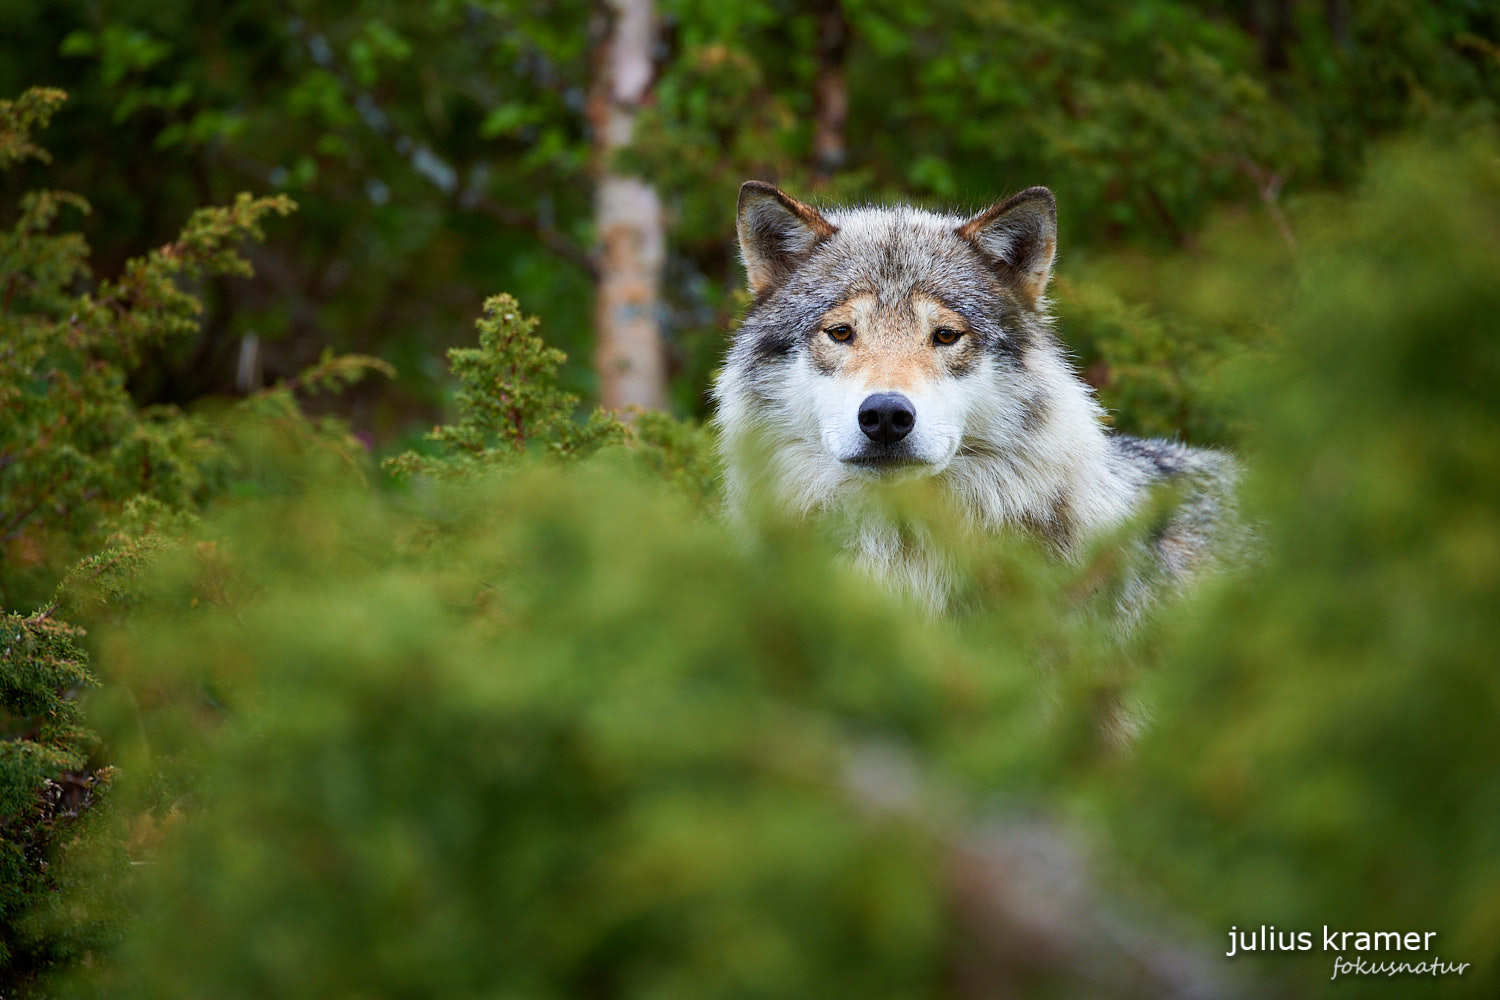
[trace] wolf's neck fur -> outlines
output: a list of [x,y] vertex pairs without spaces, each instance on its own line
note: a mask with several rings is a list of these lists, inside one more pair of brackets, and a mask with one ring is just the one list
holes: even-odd
[[942,477],[961,504],[983,528],[992,531],[1014,526],[1035,533],[1065,552],[1071,552],[1080,540],[1116,525],[1131,514],[1140,497],[1140,486],[1117,462],[1103,422],[1103,413],[1090,391],[1061,357],[1050,352],[1033,352],[1026,360],[1039,391],[1021,404],[998,409],[991,417],[992,425],[968,438]]

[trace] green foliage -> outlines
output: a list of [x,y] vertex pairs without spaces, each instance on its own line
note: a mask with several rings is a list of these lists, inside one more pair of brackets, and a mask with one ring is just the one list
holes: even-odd
[[[1089,1],[1049,5],[974,3],[908,3],[830,5],[848,24],[851,173],[828,186],[827,196],[919,197],[931,201],[992,199],[1031,183],[1048,183],[1061,194],[1066,240],[1096,242],[1113,234],[1185,240],[1210,205],[1254,192],[1246,171],[1258,163],[1287,173],[1305,165],[1310,143],[1293,110],[1278,103],[1256,73],[1244,35],[1231,24],[1192,16],[1180,3],[1139,4],[1129,18],[1106,17]],[[684,190],[688,220],[724,218],[697,203],[740,177],[774,175],[790,183],[808,183],[811,127],[805,98],[825,68],[807,57],[822,12],[788,4],[785,17],[772,20],[747,5],[709,19],[694,3],[683,13],[706,46],[674,64],[661,89],[667,99],[655,115],[669,116],[641,142],[649,176],[670,176],[669,190]],[[765,80],[789,80],[799,85],[762,95]],[[742,66],[730,84],[725,66]],[[688,238],[716,234],[690,228]]]
[[[236,353],[243,335],[258,334],[269,379],[291,378],[323,347],[380,355],[402,370],[401,394],[375,411],[386,433],[403,430],[418,405],[430,413],[441,401],[441,348],[460,342],[473,305],[491,287],[523,288],[544,301],[555,333],[578,356],[588,358],[588,139],[581,104],[588,77],[588,4],[439,3],[418,9],[382,0],[355,5],[304,3],[292,13],[260,0],[237,0],[217,6],[210,25],[185,4],[123,0],[106,10],[73,0],[45,0],[0,10],[0,93],[14,93],[36,81],[57,81],[76,102],[54,131],[61,185],[88,191],[109,214],[96,225],[94,242],[105,260],[121,261],[146,234],[166,234],[198,205],[225,202],[240,190],[283,190],[302,206],[275,247],[256,252],[258,280],[205,287],[209,321],[189,346],[162,353],[142,388],[155,399],[228,392],[234,387]],[[584,364],[566,372],[570,389],[587,390],[592,383]]]
[[677,486],[697,506],[705,512],[716,509],[719,492],[719,466],[712,432],[706,425],[693,421],[676,419],[658,410],[639,413],[631,426],[633,452],[654,475]]
[[1235,439],[1232,426],[1238,410],[1221,373],[1267,339],[1264,330],[1241,330],[1220,322],[1181,318],[1183,310],[1174,315],[1148,305],[1126,302],[1104,279],[1058,278],[1052,288],[1061,336],[1076,355],[1085,378],[1094,385],[1115,426],[1124,432],[1153,437],[1180,437],[1197,442],[1222,442]]
[[[1494,714],[1500,688],[1493,666],[1500,592],[1500,423],[1493,386],[1500,373],[1491,329],[1500,304],[1500,259],[1489,249],[1500,226],[1500,184],[1493,141],[1446,147],[1407,145],[1377,162],[1358,199],[1306,219],[1300,286],[1284,322],[1282,362],[1256,372],[1243,390],[1257,412],[1249,434],[1257,508],[1264,519],[1265,564],[1214,594],[1150,687],[1155,717],[1135,753],[1102,770],[1101,791],[1122,849],[1216,925],[1436,930],[1436,954],[1476,966],[1442,995],[1489,996],[1500,973],[1493,944],[1500,921],[1500,787]],[[1267,286],[1259,252],[1245,246],[1228,309],[1248,312]],[[1291,982],[1327,975],[1330,957],[1320,951],[1287,972]],[[1380,996],[1432,996],[1433,984],[1399,977]]]
[[136,579],[155,554],[174,545],[195,530],[200,522],[192,512],[174,509],[151,497],[137,496],[126,502],[118,515],[110,519],[108,534],[104,536],[102,550],[75,563],[59,583],[56,596],[59,607],[70,615],[95,619],[122,614],[134,603]]
[[51,159],[46,150],[31,141],[31,132],[45,128],[58,107],[66,100],[66,94],[54,88],[32,88],[14,100],[0,100],[0,168],[7,168],[30,157],[45,162]]
[[[81,769],[92,738],[79,726],[78,704],[62,694],[95,684],[84,665],[85,658],[73,641],[79,631],[40,613],[26,618],[8,613],[0,643],[7,665],[3,687],[6,733],[11,736],[0,748],[6,769],[6,780],[0,787],[0,815],[11,817],[37,804],[33,801],[52,773]],[[30,738],[16,739],[14,733],[32,733]]]
[[87,657],[76,643],[81,631],[43,612],[26,617],[7,613],[0,617],[0,982],[11,986],[28,983],[62,962],[77,959],[85,948],[97,944],[105,929],[88,915],[72,914],[66,934],[50,935],[37,928],[37,912],[67,879],[52,867],[60,861],[57,846],[78,835],[79,817],[111,783],[110,770],[89,768],[88,757],[98,738],[83,726],[77,695],[98,683],[86,667]]
[[540,320],[522,315],[519,303],[509,295],[496,295],[485,301],[483,317],[478,321],[479,347],[455,348],[447,352],[460,385],[456,398],[460,416],[458,424],[437,427],[424,439],[441,447],[438,458],[409,452],[386,461],[385,466],[401,477],[419,473],[460,474],[519,459],[534,445],[560,456],[578,456],[623,438],[624,426],[606,413],[596,410],[583,425],[575,422],[573,415],[579,399],[557,387],[557,371],[567,355],[545,343],[533,333]]
[[449,356],[459,386],[456,396],[458,423],[438,426],[424,438],[436,451],[435,455],[411,451],[386,459],[382,465],[400,479],[419,474],[451,479],[469,478],[498,468],[515,467],[526,457],[539,454],[576,460],[602,450],[623,451],[653,479],[671,482],[705,512],[717,501],[717,468],[712,437],[704,426],[659,412],[637,412],[628,426],[604,411],[595,409],[581,423],[576,417],[579,398],[558,388],[558,370],[567,357],[534,334],[540,320],[523,315],[519,303],[507,294],[487,299],[478,327],[479,347],[450,349]]
[[[120,961],[97,986],[104,994],[163,997],[229,992],[288,997],[355,991],[534,996],[934,996],[942,988],[940,888],[932,840],[905,819],[866,812],[844,787],[844,740],[860,723],[937,732],[941,711],[990,683],[970,664],[955,676],[943,663],[949,644],[903,615],[798,533],[752,557],[737,555],[731,534],[658,487],[595,461],[513,471],[499,482],[473,477],[409,513],[383,496],[340,487],[224,513],[210,522],[214,555],[182,552],[147,587],[159,604],[104,641],[111,660],[145,667],[129,684],[157,692],[144,714],[122,707],[118,725],[147,734],[151,755],[191,754],[200,764],[191,814],[138,871],[137,909]],[[197,691],[206,686],[225,710],[205,726]],[[121,769],[139,780],[153,760],[130,757]],[[185,594],[221,594],[187,614]]]
[[[255,199],[243,194],[232,206],[196,211],[175,241],[126,263],[121,275],[79,293],[78,286],[88,279],[87,246],[76,234],[55,234],[50,230],[61,205],[88,208],[78,197],[44,190],[24,196],[15,226],[0,236],[0,272],[5,275],[0,320],[0,402],[7,416],[0,428],[0,543],[6,555],[0,573],[0,604],[13,607],[42,600],[64,566],[100,547],[109,517],[134,498],[147,497],[175,510],[191,510],[226,480],[228,457],[206,421],[168,406],[139,407],[130,395],[126,383],[146,350],[196,330],[201,304],[182,283],[209,275],[250,273],[235,246],[246,237],[261,238],[260,219],[271,213],[287,214],[294,206],[284,197]],[[28,133],[62,97],[55,92],[36,92],[0,107],[0,130],[6,148],[39,154]]]
[[[97,738],[82,726],[76,696],[94,683],[77,640],[83,631],[55,617],[60,610],[89,621],[119,619],[133,606],[136,574],[198,525],[194,511],[233,483],[242,494],[257,483],[257,470],[240,421],[253,420],[260,432],[291,434],[349,459],[351,441],[332,417],[316,423],[304,419],[291,395],[296,389],[338,387],[371,369],[390,370],[378,359],[326,357],[302,376],[246,401],[231,415],[186,414],[174,407],[137,405],[126,384],[151,350],[195,330],[202,307],[190,284],[207,276],[250,273],[235,246],[247,237],[261,238],[260,219],[292,209],[287,198],[238,198],[232,206],[196,211],[176,240],[126,264],[118,278],[91,283],[87,246],[78,234],[51,231],[62,206],[89,211],[83,199],[53,190],[25,194],[13,229],[0,235],[0,540],[0,606],[40,605],[61,581],[46,608],[28,617],[5,612],[0,657],[0,993],[22,995],[55,965],[85,960],[116,928],[124,834],[97,808],[111,773],[86,757]],[[30,136],[64,97],[60,92],[37,90],[0,105],[0,163],[47,157]]]
[[[748,176],[779,180],[801,195],[834,201],[899,198],[973,207],[1035,182],[1059,193],[1065,261],[1132,246],[1196,246],[1199,227],[1220,208],[1281,212],[1284,196],[1351,181],[1372,141],[1395,130],[1496,120],[1500,26],[1490,6],[1473,0],[1211,3],[1182,0],[999,2],[992,0],[842,0],[826,3],[659,0],[663,42],[655,81],[625,161],[661,190],[669,212],[667,344],[679,406],[697,416],[741,280],[731,241],[734,188]],[[93,225],[106,260],[121,261],[146,233],[166,233],[195,206],[275,184],[304,205],[276,247],[261,252],[261,280],[208,289],[215,308],[192,350],[166,355],[152,392],[190,396],[229,388],[240,336],[258,333],[272,378],[293,375],[325,344],[389,358],[404,374],[390,396],[365,403],[382,434],[394,434],[436,409],[441,389],[440,349],[458,342],[472,303],[493,287],[516,289],[549,320],[550,339],[575,359],[560,370],[563,388],[586,395],[594,384],[588,299],[592,213],[588,98],[598,13],[590,3],[442,3],[416,8],[386,0],[300,3],[293,15],[266,0],[222,2],[208,27],[190,4],[116,0],[106,10],[79,0],[41,0],[0,10],[0,94],[46,79],[74,92],[80,109],[58,124],[64,187],[88,188],[109,211]],[[843,164],[819,163],[813,143],[819,86],[842,78],[848,105]],[[825,44],[830,20],[842,42]]]

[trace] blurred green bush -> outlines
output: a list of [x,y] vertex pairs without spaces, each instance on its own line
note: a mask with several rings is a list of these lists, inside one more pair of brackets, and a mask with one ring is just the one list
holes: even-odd
[[[1134,753],[1097,774],[1113,840],[1183,902],[1227,927],[1433,930],[1443,959],[1475,963],[1461,982],[1401,978],[1378,986],[1380,996],[1490,996],[1500,973],[1500,775],[1499,680],[1493,661],[1500,628],[1500,363],[1494,318],[1500,315],[1500,175],[1494,138],[1449,145],[1404,144],[1376,161],[1353,203],[1324,204],[1305,217],[1294,305],[1279,318],[1279,361],[1245,378],[1251,501],[1263,520],[1264,562],[1206,595],[1198,620],[1144,687],[1155,715]],[[1220,309],[1253,316],[1273,268],[1248,247]],[[1318,952],[1292,972],[1304,983],[1328,974],[1330,957]]]
[[[121,276],[80,293],[90,276],[87,245],[78,234],[50,231],[62,207],[88,212],[88,203],[78,196],[50,189],[24,194],[15,226],[0,235],[0,271],[5,277],[0,322],[0,400],[7,418],[0,425],[0,491],[6,499],[0,517],[0,607],[38,604],[71,562],[100,548],[111,516],[136,497],[179,511],[193,508],[227,481],[226,458],[209,423],[172,407],[142,407],[128,394],[127,379],[140,364],[143,352],[196,330],[201,303],[177,283],[209,274],[247,274],[249,268],[234,246],[247,236],[259,236],[262,216],[294,207],[285,197],[254,200],[245,194],[230,208],[198,210],[176,241],[127,263]],[[45,125],[65,96],[57,90],[32,89],[16,101],[0,101],[0,169],[27,159],[48,159],[46,151],[31,141],[31,130]]]
[[[121,770],[141,778],[181,753],[203,763],[186,788],[188,814],[152,853],[134,888],[138,927],[99,988],[106,995],[168,997],[227,992],[296,998],[335,994],[572,997],[939,995],[942,920],[934,844],[911,824],[862,814],[841,786],[842,735],[860,720],[886,726],[936,713],[926,680],[939,674],[942,641],[924,644],[902,616],[813,549],[742,557],[731,534],[629,470],[591,463],[447,487],[411,510],[348,487],[246,509],[209,524],[213,553],[184,552],[153,582],[159,609],[104,639],[105,658],[143,670],[121,679],[155,700],[115,698],[110,732],[145,731],[151,758],[122,758]],[[215,693],[207,721],[201,691]]]
[[[126,387],[146,351],[193,331],[202,305],[186,286],[208,274],[247,274],[237,243],[260,234],[260,219],[293,208],[286,198],[238,198],[232,206],[196,211],[177,240],[127,264],[118,279],[92,283],[86,244],[78,234],[52,231],[60,209],[90,210],[76,194],[44,189],[23,195],[13,228],[0,234],[0,601],[0,993],[29,990],[57,964],[80,961],[114,933],[123,836],[99,810],[111,780],[96,734],[84,727],[78,698],[95,683],[74,615],[100,621],[129,611],[130,580],[154,553],[193,527],[196,511],[213,496],[254,486],[260,474],[241,447],[230,415],[189,414],[170,406],[141,406]],[[279,429],[347,455],[351,442],[337,421],[308,422],[290,397],[295,384],[286,383],[234,406],[232,413],[265,429]],[[14,101],[0,101],[0,170],[49,155],[32,137],[65,98],[59,90],[33,89]],[[375,358],[328,358],[293,383],[348,382],[369,368],[389,369]],[[96,849],[79,847],[89,828],[105,830]]]

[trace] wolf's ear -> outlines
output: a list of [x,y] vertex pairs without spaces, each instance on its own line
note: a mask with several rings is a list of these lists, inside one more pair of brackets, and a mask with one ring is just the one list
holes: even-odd
[[746,181],[740,188],[737,213],[737,233],[751,291],[758,296],[782,283],[797,265],[823,240],[838,230],[811,207],[789,196],[771,184],[758,181]]
[[957,234],[972,242],[1000,271],[1002,275],[1019,289],[1031,305],[1035,305],[1041,298],[1047,286],[1056,249],[1056,203],[1052,192],[1044,187],[1031,187],[975,215],[957,228]]

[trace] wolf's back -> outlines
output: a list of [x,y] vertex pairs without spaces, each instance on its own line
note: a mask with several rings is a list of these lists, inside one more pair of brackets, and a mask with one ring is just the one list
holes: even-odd
[[[1111,433],[1108,439],[1122,475],[1132,482],[1150,518],[1149,542],[1164,584],[1179,586],[1242,548],[1248,537],[1239,518],[1235,496],[1240,473],[1239,465],[1227,452],[1191,447],[1175,441]],[[1153,503],[1160,505],[1156,511],[1150,510]]]

